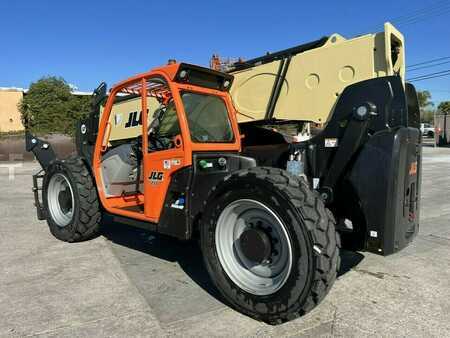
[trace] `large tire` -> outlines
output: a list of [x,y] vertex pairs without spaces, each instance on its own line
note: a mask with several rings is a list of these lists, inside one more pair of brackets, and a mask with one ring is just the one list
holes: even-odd
[[[330,211],[326,209],[318,194],[310,189],[304,180],[293,176],[283,170],[272,168],[257,167],[236,172],[215,187],[207,202],[201,224],[201,245],[207,270],[213,282],[229,304],[239,311],[251,317],[272,324],[278,324],[303,315],[315,307],[326,295],[335,281],[340,262],[339,250],[340,242],[335,226],[334,219]],[[246,271],[240,280],[238,275],[242,267],[247,268],[243,262],[249,257],[239,253],[244,250],[238,247],[235,240],[232,245],[233,250],[226,249],[226,228],[234,226],[232,233],[236,232],[243,222],[248,223],[253,211],[244,207],[242,214],[229,214],[234,202],[262,208],[255,215],[267,215],[282,222],[276,226],[286,229],[289,245],[280,250],[291,252],[290,270],[277,267],[277,271],[290,271],[282,284],[278,275],[271,277],[274,282],[260,285],[251,278],[245,285]],[[268,264],[270,272],[277,259],[271,257],[260,264]],[[271,237],[274,230],[265,230]],[[224,223],[224,217],[228,218],[228,223]],[[238,239],[241,241],[245,230]],[[254,224],[250,222],[250,227],[255,228]]]
[[63,241],[70,242],[77,242],[87,240],[96,236],[99,231],[101,215],[97,191],[92,177],[87,167],[81,158],[74,156],[66,160],[57,161],[48,168],[45,175],[43,183],[43,202],[48,225],[52,234],[57,238]]

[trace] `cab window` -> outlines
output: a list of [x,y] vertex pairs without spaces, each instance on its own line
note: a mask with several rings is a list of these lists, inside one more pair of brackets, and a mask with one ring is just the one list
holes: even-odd
[[228,111],[224,101],[220,98],[212,95],[200,94],[188,92],[183,92],[181,96],[189,126],[191,138],[193,142],[202,143],[222,143],[233,142],[234,138],[232,129],[228,114]]
[[158,131],[159,135],[166,137],[173,137],[181,133],[180,130],[177,113],[173,101],[171,101],[165,109],[158,127]]
[[156,151],[170,149],[175,147],[173,138],[181,133],[177,113],[173,100],[172,100],[166,105],[162,104],[154,111],[152,120],[149,126],[149,151]]

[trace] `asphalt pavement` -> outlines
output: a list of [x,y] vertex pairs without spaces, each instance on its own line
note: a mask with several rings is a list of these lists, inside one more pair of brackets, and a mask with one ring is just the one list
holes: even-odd
[[321,336],[354,337],[369,336],[450,337],[450,149],[424,147],[421,225],[419,234],[411,245],[399,253],[386,257],[363,252],[342,252],[343,265],[339,277],[327,298],[314,310],[306,316],[282,325],[272,326],[256,321],[242,315],[223,304],[211,283],[203,266],[201,254],[196,243],[187,243],[106,221],[102,236],[87,242],[72,244],[64,243],[52,237],[45,222],[37,220],[31,190],[31,175],[39,168],[36,162],[0,162],[0,272],[0,337],[40,336],[57,337],[214,336]]

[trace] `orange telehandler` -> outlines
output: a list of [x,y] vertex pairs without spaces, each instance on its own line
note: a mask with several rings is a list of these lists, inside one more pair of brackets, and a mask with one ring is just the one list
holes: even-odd
[[[230,74],[183,63],[170,64],[130,78],[116,85],[108,93],[104,82],[94,91],[92,114],[77,125],[76,141],[78,154],[67,159],[58,159],[49,144],[27,131],[26,148],[33,152],[43,169],[32,177],[38,218],[46,220],[55,238],[70,242],[86,240],[98,234],[102,214],[112,214],[115,220],[184,240],[199,238],[206,266],[213,282],[230,305],[251,317],[271,323],[280,323],[302,315],[314,308],[330,290],[339,268],[339,250],[342,245],[386,255],[399,251],[413,239],[419,225],[421,158],[418,103],[414,86],[404,83],[402,75],[402,39],[392,30],[346,45],[346,40],[337,35],[242,63],[235,64]],[[370,43],[384,45],[380,53],[390,59],[390,67],[377,64],[377,74],[360,75],[358,65],[348,61],[336,69],[340,84],[325,83],[325,89],[320,85],[328,75],[319,69],[326,66],[313,63],[318,51],[337,58],[343,50],[362,50]],[[310,102],[317,90],[328,91],[333,91],[320,102]],[[303,58],[310,69],[302,68],[298,62]]]

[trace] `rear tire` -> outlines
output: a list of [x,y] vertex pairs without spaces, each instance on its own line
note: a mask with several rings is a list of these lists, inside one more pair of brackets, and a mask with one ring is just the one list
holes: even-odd
[[[278,324],[303,315],[315,307],[326,295],[335,281],[340,262],[339,251],[340,243],[331,212],[325,208],[318,194],[310,189],[304,180],[293,176],[283,170],[257,167],[237,172],[228,177],[215,188],[206,205],[201,227],[201,245],[206,267],[212,280],[227,302],[237,310],[251,317],[272,324]],[[242,257],[239,247],[246,244],[242,240],[247,224],[251,232],[254,227],[251,217],[263,220],[253,238],[264,238],[259,242],[255,242],[265,249],[263,244],[269,237],[273,244],[267,244],[268,248],[276,253],[290,252],[290,257],[286,262],[287,266],[290,260],[290,268],[286,270],[281,266],[272,267],[277,258],[266,256],[255,264],[262,264],[262,268],[257,265],[249,265],[245,263],[249,256]],[[286,232],[287,236],[278,236],[277,241],[284,240],[288,241],[285,246],[274,246],[272,236],[273,231],[280,233]],[[270,272],[269,279],[260,279],[262,269]],[[274,229],[264,225],[264,211],[267,215],[268,224],[272,223]],[[229,240],[228,249],[222,249],[227,246],[223,238],[231,237],[233,233],[236,238]],[[228,218],[226,226],[233,230],[224,230],[224,217]],[[261,250],[257,250],[252,258],[259,257]],[[253,269],[257,276],[252,278]]]
[[96,236],[99,231],[101,215],[97,191],[92,177],[87,167],[81,158],[75,156],[65,160],[55,162],[47,169],[43,183],[43,202],[48,225],[52,234],[57,238],[63,241],[70,242],[75,242],[87,240]]

